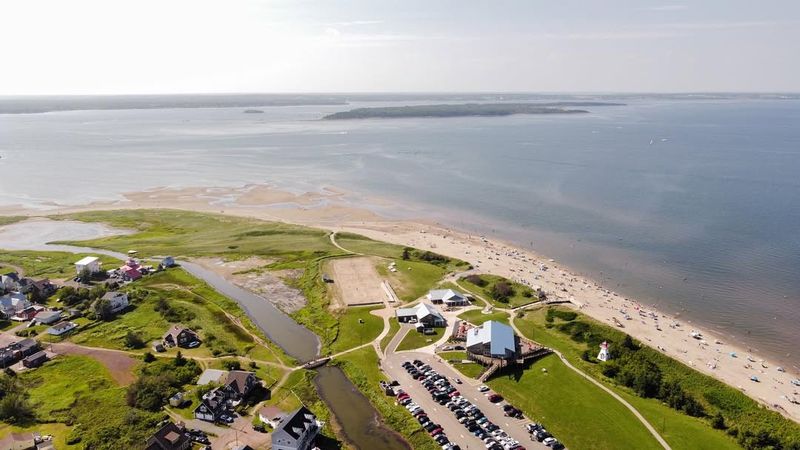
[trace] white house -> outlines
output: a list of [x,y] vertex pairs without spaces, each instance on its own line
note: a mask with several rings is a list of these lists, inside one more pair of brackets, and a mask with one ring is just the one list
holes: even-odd
[[449,307],[452,306],[459,306],[468,305],[469,303],[465,296],[459,292],[451,289],[430,290],[427,297],[430,302],[434,304],[444,304]]
[[87,256],[75,263],[76,270],[77,274],[81,274],[84,269],[88,269],[90,273],[96,273],[100,271],[101,262],[100,262],[99,258],[92,256]]
[[439,311],[432,306],[425,303],[421,303],[416,306],[408,308],[400,308],[396,310],[396,316],[399,322],[403,323],[414,322],[430,327],[442,327],[446,326],[446,321]]
[[0,297],[0,313],[7,318],[13,317],[13,316],[31,306],[31,303],[24,294],[17,292],[13,292]]
[[51,324],[61,319],[62,313],[61,311],[50,310],[52,311],[42,311],[38,312],[34,318],[38,323],[43,324]]
[[111,306],[111,311],[115,314],[123,310],[129,306],[128,294],[121,292],[113,291],[105,293],[102,298],[104,300],[108,300]]
[[63,321],[65,322],[60,322],[46,330],[48,334],[56,336],[62,335],[78,327],[74,322]]
[[504,324],[496,321],[487,321],[479,327],[473,328],[467,331],[466,342],[466,348],[468,352],[492,358],[509,359],[514,358],[517,353],[517,339],[513,330],[510,326]]

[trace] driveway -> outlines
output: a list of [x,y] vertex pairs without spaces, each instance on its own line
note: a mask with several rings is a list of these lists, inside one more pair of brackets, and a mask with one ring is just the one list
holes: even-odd
[[252,427],[251,417],[237,417],[232,426],[221,426],[196,419],[185,421],[187,428],[192,428],[201,430],[209,434],[209,439],[214,450],[223,450],[232,448],[238,445],[248,445],[254,449],[258,450],[270,448],[270,434],[257,432]]
[[[464,380],[463,376],[445,363],[441,362],[438,357],[427,353],[410,351],[398,353],[390,352],[383,361],[382,367],[391,379],[399,381],[401,386],[428,414],[433,421],[440,424],[450,440],[458,444],[464,449],[485,449],[485,444],[467,431],[465,427],[458,422],[454,414],[445,407],[433,401],[429,393],[419,382],[414,380],[402,367],[402,362],[418,359],[428,364],[440,374],[450,379],[457,378]],[[502,407],[503,403],[495,404],[491,403],[476,387],[465,382],[464,384],[453,384],[465,398],[478,407],[486,416],[489,420],[499,426],[522,445],[527,448],[548,448],[542,444],[532,440],[523,426],[530,421],[523,419],[515,419],[505,416]]]

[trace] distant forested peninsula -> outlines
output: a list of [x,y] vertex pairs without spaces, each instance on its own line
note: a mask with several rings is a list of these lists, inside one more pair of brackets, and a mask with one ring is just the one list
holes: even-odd
[[565,114],[588,113],[589,111],[581,109],[569,109],[573,107],[600,106],[618,106],[624,104],[618,103],[596,102],[555,102],[553,103],[479,103],[420,105],[389,107],[367,107],[334,113],[323,117],[323,120],[361,119],[368,118],[401,118],[424,117],[452,117],[475,116],[504,116],[518,114]]

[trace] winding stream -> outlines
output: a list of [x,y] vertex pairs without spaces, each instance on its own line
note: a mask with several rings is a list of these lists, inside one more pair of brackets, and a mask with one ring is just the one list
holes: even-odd
[[[383,424],[369,400],[354,386],[339,368],[328,366],[319,368],[315,381],[320,396],[330,409],[350,445],[360,450],[407,450],[411,448],[403,438]],[[234,285],[221,276],[194,263],[181,261],[180,265],[194,276],[206,282],[219,292],[236,301],[265,335],[279,346],[289,355],[302,362],[310,361],[319,356],[320,344],[317,336],[284,313],[263,297]],[[81,240],[119,234],[121,230],[115,230],[102,224],[42,219],[34,219],[0,227],[0,248],[16,250],[63,251],[74,253],[91,253],[107,255],[123,260],[127,259],[127,255],[107,250],[65,245],[53,245],[46,243],[52,241]]]

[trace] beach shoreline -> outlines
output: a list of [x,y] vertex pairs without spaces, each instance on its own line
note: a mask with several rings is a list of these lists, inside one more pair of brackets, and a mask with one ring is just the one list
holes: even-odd
[[[353,232],[378,240],[432,251],[470,262],[479,271],[503,276],[529,285],[542,287],[550,297],[569,301],[578,310],[599,321],[611,326],[622,324],[621,330],[678,361],[741,390],[752,398],[796,421],[800,421],[800,406],[787,400],[796,396],[796,387],[790,382],[798,378],[796,367],[786,367],[786,372],[779,372],[775,360],[752,351],[745,345],[725,341],[729,339],[703,326],[661,311],[607,289],[588,277],[579,275],[556,261],[503,240],[485,237],[458,230],[424,219],[402,220],[386,218],[372,209],[356,205],[346,199],[346,191],[326,186],[313,193],[294,193],[264,185],[249,185],[238,188],[160,188],[124,194],[124,200],[93,203],[80,206],[65,206],[54,204],[51,210],[34,210],[19,206],[0,207],[0,215],[45,216],[96,210],[163,208],[218,213],[305,225],[337,232]],[[761,382],[750,382],[750,376],[757,376]],[[701,335],[692,338],[693,331]]]

